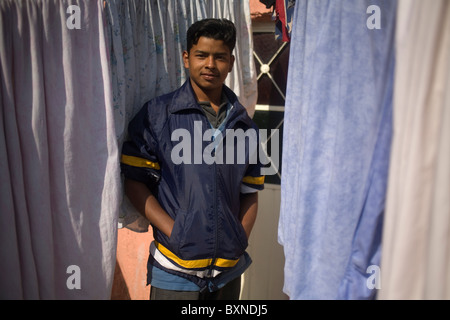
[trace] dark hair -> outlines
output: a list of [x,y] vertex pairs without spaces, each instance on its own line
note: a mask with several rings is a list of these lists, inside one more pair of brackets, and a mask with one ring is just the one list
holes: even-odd
[[222,40],[229,48],[231,53],[235,47],[236,39],[236,29],[233,23],[226,19],[216,19],[208,18],[196,22],[191,25],[187,32],[187,51],[190,52],[192,46],[197,44],[200,37],[204,37],[209,38],[216,40]]

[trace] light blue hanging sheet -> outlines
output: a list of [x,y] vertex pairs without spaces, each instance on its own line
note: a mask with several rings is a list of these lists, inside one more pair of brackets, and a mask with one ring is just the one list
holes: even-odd
[[292,299],[374,299],[379,288],[381,235],[382,230],[392,132],[392,102],[395,59],[394,41],[397,0],[351,0],[339,1],[317,0],[296,0],[291,43],[283,143],[283,166],[281,189],[281,208],[279,226],[279,241],[284,247],[285,259],[285,275],[284,292]]

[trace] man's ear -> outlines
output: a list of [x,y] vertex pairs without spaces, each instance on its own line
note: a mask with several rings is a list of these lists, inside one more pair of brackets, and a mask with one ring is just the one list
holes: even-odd
[[227,72],[231,72],[233,68],[235,60],[235,56],[233,55],[231,55],[230,64],[229,71]]
[[189,69],[189,53],[185,50],[184,49],[182,56],[184,64],[184,67],[187,69]]

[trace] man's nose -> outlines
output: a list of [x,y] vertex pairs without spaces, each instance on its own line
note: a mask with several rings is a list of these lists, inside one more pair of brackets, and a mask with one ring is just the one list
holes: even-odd
[[206,61],[206,67],[211,68],[209,69],[214,69],[215,67],[215,60],[213,56],[209,56]]

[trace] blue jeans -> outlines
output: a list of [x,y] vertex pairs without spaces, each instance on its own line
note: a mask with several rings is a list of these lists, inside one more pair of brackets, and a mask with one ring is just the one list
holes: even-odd
[[157,288],[152,286],[150,293],[150,300],[239,300],[240,293],[241,287],[241,277],[239,276],[225,285],[225,286],[220,289],[216,291],[212,292],[205,290],[204,292],[196,291],[179,291],[169,290]]

